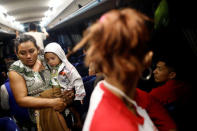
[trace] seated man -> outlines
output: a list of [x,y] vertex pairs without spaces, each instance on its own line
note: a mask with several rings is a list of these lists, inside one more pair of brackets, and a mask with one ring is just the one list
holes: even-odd
[[[177,66],[176,68],[176,63],[178,66],[178,62],[175,60],[170,60],[164,57],[161,57],[158,61],[156,67],[157,68],[153,71],[154,77],[155,82],[159,84],[158,85],[157,87],[152,89],[149,93],[152,97],[159,101],[168,111],[173,118],[174,118],[175,122],[179,119],[178,116],[181,117],[176,113],[179,112],[183,112],[184,111],[182,107],[187,103],[189,95],[190,87],[187,83],[178,79],[179,75],[180,76]],[[179,67],[181,66],[179,63]],[[178,127],[180,125],[179,123]]]
[[188,89],[187,90],[187,86],[184,82],[177,79],[177,70],[175,69],[175,65],[172,61],[168,60],[167,59],[163,57],[157,62],[156,69],[153,71],[154,77],[155,82],[159,84],[159,86],[155,88],[152,89],[149,94],[158,100],[162,105],[166,105],[177,101],[183,97]]

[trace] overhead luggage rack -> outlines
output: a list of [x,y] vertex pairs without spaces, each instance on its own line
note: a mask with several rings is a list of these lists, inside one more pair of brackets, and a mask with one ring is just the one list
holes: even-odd
[[98,14],[102,13],[115,7],[115,0],[106,0],[100,1],[102,0],[95,0],[97,1],[93,1],[84,6],[79,9],[62,20],[58,23],[48,28],[50,31],[58,29],[62,27],[65,27],[71,25],[69,24],[74,24],[76,22],[82,21],[86,19],[94,16]]

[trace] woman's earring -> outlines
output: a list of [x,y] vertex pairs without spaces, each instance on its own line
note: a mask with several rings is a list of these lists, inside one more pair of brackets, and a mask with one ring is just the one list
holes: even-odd
[[149,80],[150,79],[152,75],[152,70],[150,66],[149,68],[145,69],[143,73],[142,74],[141,79],[144,80]]

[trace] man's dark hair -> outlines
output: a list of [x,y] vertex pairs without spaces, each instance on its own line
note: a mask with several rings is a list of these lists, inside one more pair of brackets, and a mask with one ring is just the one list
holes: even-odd
[[33,31],[37,30],[37,28],[36,24],[32,23],[30,23],[29,28],[30,31],[34,30]]
[[161,55],[157,57],[159,58],[155,58],[155,62],[161,61],[165,63],[165,66],[169,68],[171,71],[176,72],[176,79],[180,80],[184,78],[183,68],[185,68],[183,64],[184,62],[180,60],[178,56],[174,55],[169,55],[169,54],[167,55]]
[[173,56],[160,56],[160,58],[158,58],[158,61],[161,61],[165,63],[165,67],[166,66],[170,69],[175,72],[177,71],[177,62],[175,58],[170,58]]

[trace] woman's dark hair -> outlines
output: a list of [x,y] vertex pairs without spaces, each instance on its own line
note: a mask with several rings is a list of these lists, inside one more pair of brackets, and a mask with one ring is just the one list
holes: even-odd
[[35,38],[29,35],[22,35],[24,34],[21,35],[16,39],[15,40],[14,44],[15,42],[15,50],[17,54],[18,52],[18,46],[22,43],[29,41],[31,41],[38,50],[39,48],[37,44],[36,45],[36,40],[34,39]]

